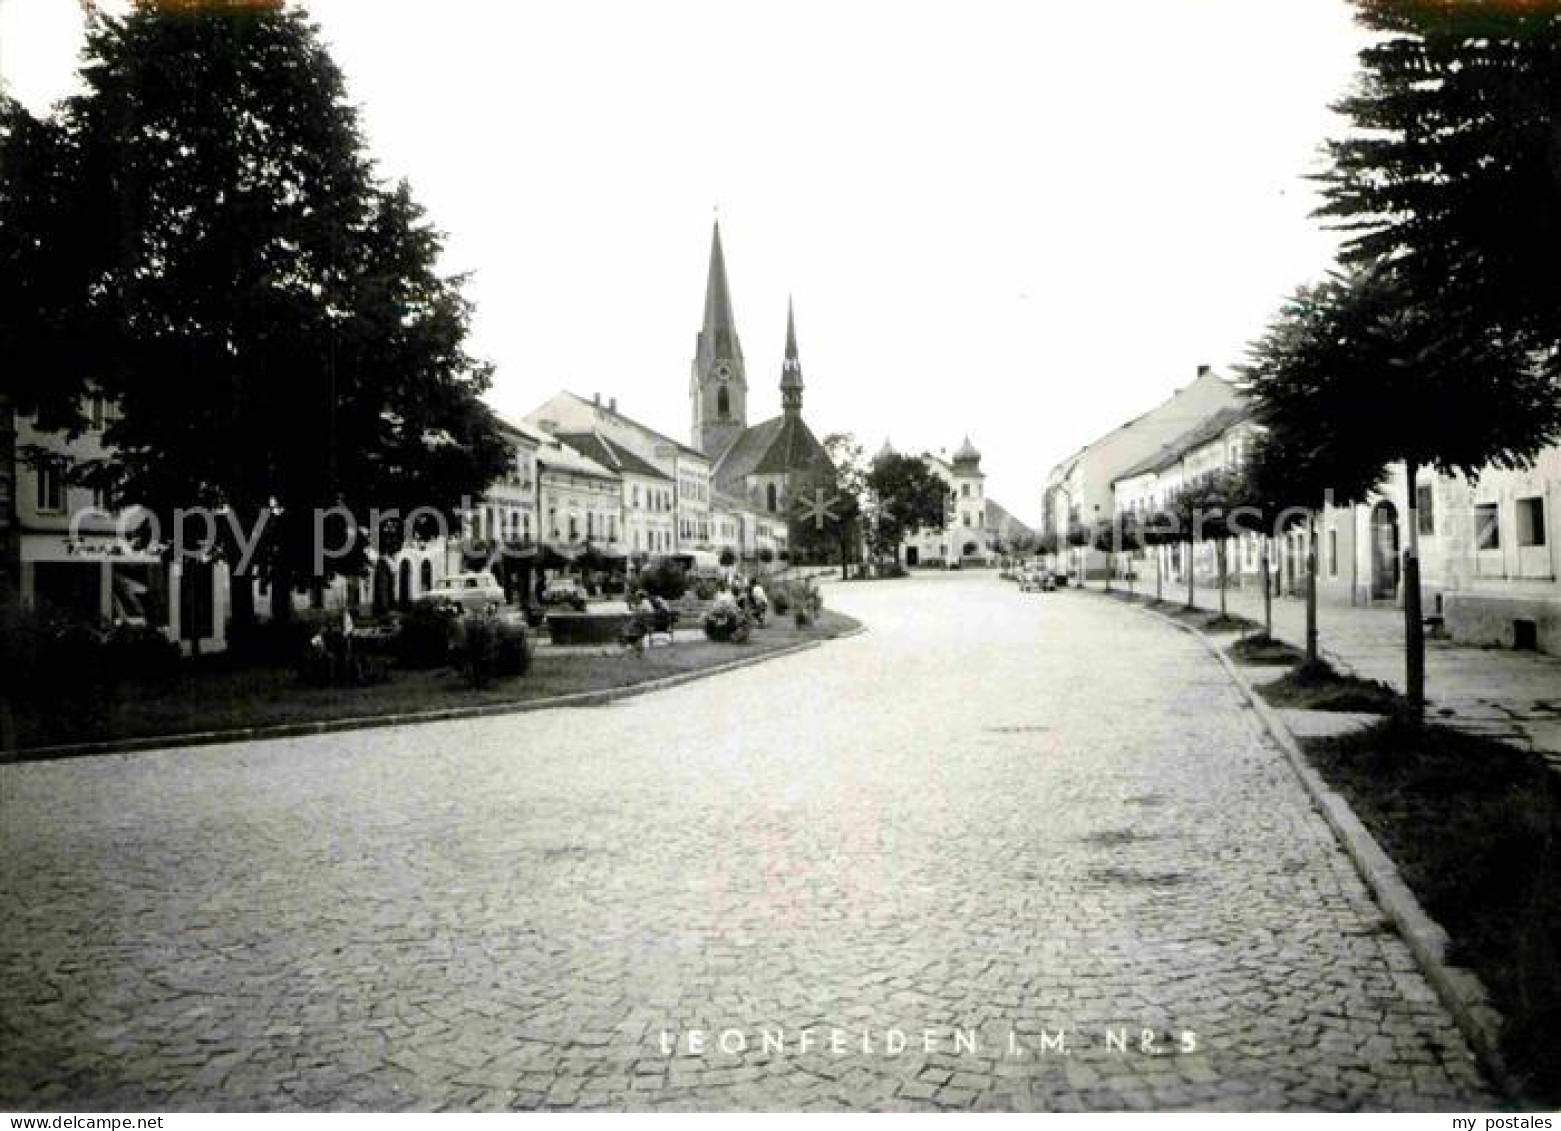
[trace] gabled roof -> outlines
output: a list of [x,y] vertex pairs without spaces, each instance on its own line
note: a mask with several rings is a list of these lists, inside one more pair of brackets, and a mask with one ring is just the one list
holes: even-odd
[[615,480],[619,478],[616,472],[563,443],[557,441],[543,444],[539,449],[537,456],[538,464],[543,467],[565,472]]
[[1195,449],[1210,442],[1237,425],[1252,418],[1253,411],[1250,405],[1242,404],[1220,409],[1148,457],[1131,466],[1114,478],[1113,483],[1162,470],[1178,462]]
[[585,432],[557,433],[558,440],[605,467],[624,473],[671,482],[672,477],[639,456],[595,431]]
[[717,462],[714,472],[716,482],[723,485],[740,483],[749,476],[804,471],[816,465],[820,459],[828,460],[827,453],[799,414],[785,414],[765,421],[741,432]]
[[562,394],[575,400],[582,405],[604,412],[652,437],[657,440],[674,446],[682,453],[708,460],[710,457],[703,452],[654,429],[612,407],[568,390],[563,390]]
[[1033,533],[1030,527],[993,499],[988,498],[985,504],[988,517],[988,528],[1003,528],[1016,529],[1025,533]]

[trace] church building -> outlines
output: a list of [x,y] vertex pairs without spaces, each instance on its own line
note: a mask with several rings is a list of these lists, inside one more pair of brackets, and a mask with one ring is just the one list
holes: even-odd
[[803,418],[803,375],[797,347],[794,313],[788,303],[786,346],[780,374],[781,414],[753,425],[748,422],[748,388],[744,359],[736,326],[718,222],[713,235],[702,326],[698,334],[690,384],[692,445],[708,457],[712,465],[712,485],[717,494],[744,503],[747,507],[785,522],[795,499],[803,495],[810,477],[833,469],[826,452]]

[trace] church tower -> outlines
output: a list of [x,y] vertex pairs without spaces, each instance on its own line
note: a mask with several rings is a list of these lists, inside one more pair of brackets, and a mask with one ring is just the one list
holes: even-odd
[[801,417],[803,394],[803,376],[797,348],[792,303],[788,298],[788,309],[785,353],[780,384],[783,412],[786,417]]
[[718,458],[746,428],[746,381],[743,358],[734,320],[718,222],[714,226],[702,328],[697,337],[690,389],[692,414],[691,444],[713,460]]

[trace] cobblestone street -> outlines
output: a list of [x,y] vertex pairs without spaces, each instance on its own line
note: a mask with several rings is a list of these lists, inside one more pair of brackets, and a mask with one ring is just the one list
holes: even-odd
[[1022,595],[990,574],[828,587],[825,599],[869,625],[866,635],[607,708],[555,711],[301,739],[0,767],[0,1106],[46,1108],[528,1108],[532,1107],[1399,1108],[1493,1106],[1462,1039],[1235,687],[1195,640],[1130,608],[1074,592]]

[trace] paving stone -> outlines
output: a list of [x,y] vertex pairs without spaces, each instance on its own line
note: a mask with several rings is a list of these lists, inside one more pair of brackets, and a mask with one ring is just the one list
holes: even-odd
[[[602,709],[543,712],[308,738],[0,767],[0,1107],[27,1109],[706,1109],[1493,1108],[1461,1039],[1278,752],[1196,640],[1113,602],[1069,592],[1023,601],[995,577],[977,575],[829,588],[826,598],[870,624],[866,636]],[[722,1052],[724,1031],[743,1033],[746,1049]],[[781,1051],[762,1048],[764,1030],[784,1033]],[[1182,1031],[1196,1033],[1195,1053],[1175,1050]],[[904,1035],[899,1056],[883,1049],[890,1030]],[[1068,1055],[1040,1046],[1065,1031]],[[1009,1033],[1032,1054],[1007,1054]]]

